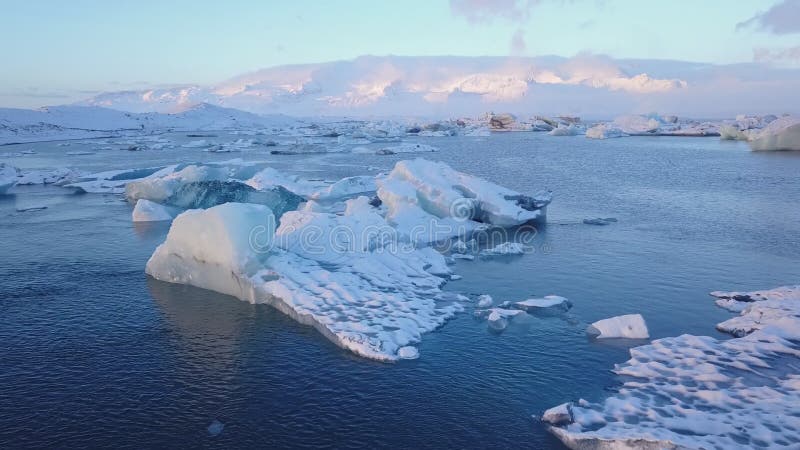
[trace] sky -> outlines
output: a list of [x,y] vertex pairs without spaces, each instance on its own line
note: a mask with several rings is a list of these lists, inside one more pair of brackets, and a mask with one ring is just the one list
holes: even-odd
[[191,83],[210,84],[250,71],[278,65],[351,59],[361,55],[506,55],[525,56],[548,55],[572,56],[585,51],[619,58],[673,59],[724,64],[757,61],[800,64],[800,0],[702,0],[649,1],[641,0],[417,0],[398,2],[368,0],[310,1],[214,1],[0,0],[0,63],[0,106],[26,107],[63,103],[99,92]]

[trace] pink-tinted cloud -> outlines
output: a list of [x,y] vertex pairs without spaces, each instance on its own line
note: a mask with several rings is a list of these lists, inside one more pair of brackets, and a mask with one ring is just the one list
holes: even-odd
[[776,34],[783,34],[800,33],[800,0],[785,0],[775,5],[765,12],[761,12],[741,23],[737,24],[736,29],[738,30],[751,27]]
[[495,19],[499,18],[515,22],[522,22],[529,18],[531,8],[540,0],[450,0],[450,8],[453,15],[464,17],[468,21],[472,23],[479,23],[490,22]]

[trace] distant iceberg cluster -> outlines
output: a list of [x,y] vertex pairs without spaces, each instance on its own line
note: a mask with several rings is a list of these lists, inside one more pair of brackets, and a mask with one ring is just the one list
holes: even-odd
[[728,340],[689,335],[660,339],[630,350],[631,359],[613,370],[626,381],[617,392],[599,403],[581,401],[560,405],[544,412],[542,418],[551,432],[570,448],[796,448],[800,438],[800,418],[796,412],[800,401],[800,376],[795,369],[800,362],[800,286],[787,286],[766,291],[744,292],[714,292],[718,305],[740,315],[717,325],[719,330],[733,334],[736,338]]

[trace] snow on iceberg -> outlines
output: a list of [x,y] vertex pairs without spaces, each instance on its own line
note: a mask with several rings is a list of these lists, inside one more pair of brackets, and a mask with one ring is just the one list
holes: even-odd
[[[325,244],[335,230],[351,227],[355,236],[364,236],[365,227],[380,223],[380,216],[362,217],[359,211],[349,218],[323,213],[304,212],[288,213],[277,231],[270,209],[262,205],[229,203],[204,210],[189,210],[174,220],[165,242],[157,248],[147,264],[146,272],[154,278],[169,282],[189,284],[235,296],[248,302],[269,304],[304,324],[311,325],[336,344],[361,356],[386,361],[416,357],[415,349],[407,348],[420,341],[422,333],[434,330],[463,308],[460,303],[464,298],[455,294],[442,292],[440,288],[446,281],[442,275],[449,272],[442,255],[430,248],[418,249],[407,246],[393,248],[381,245],[381,241],[358,240],[345,242],[360,245],[336,249]],[[329,230],[329,234],[315,245],[301,245],[300,239],[310,230],[316,232],[318,227]]]
[[[739,312],[759,327],[731,331],[742,336],[726,340],[700,336],[686,335],[655,340],[651,344],[630,349],[631,360],[615,367],[614,372],[623,377],[624,383],[615,394],[598,403],[581,402],[568,408],[569,415],[545,414],[543,418],[551,432],[570,448],[684,448],[688,449],[731,448],[796,448],[800,438],[800,416],[796,413],[800,400],[800,377],[796,369],[800,361],[800,286],[789,286],[772,290],[746,293],[712,293],[728,308]],[[781,314],[767,314],[755,305],[781,309]],[[731,302],[741,302],[747,306],[735,305]]]
[[434,162],[422,159],[399,161],[390,173],[376,179],[378,197],[388,208],[389,219],[405,206],[413,205],[438,218],[453,218],[459,220],[470,220],[505,227],[509,227],[544,219],[551,196],[549,192],[540,193],[533,197],[524,195],[480,178],[459,172],[442,162]]
[[753,151],[772,151],[789,150],[800,151],[800,117],[785,116],[771,122],[756,134],[750,135],[749,145]]
[[639,314],[629,314],[600,320],[593,323],[587,328],[587,333],[599,339],[608,338],[616,338],[645,339],[649,338],[649,332],[643,317]]

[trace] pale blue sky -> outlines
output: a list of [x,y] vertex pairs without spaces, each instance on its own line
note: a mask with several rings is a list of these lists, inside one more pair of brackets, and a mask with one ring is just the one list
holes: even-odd
[[[0,106],[24,106],[54,102],[63,94],[65,100],[99,90],[117,90],[175,83],[213,83],[245,72],[275,65],[348,59],[361,55],[510,55],[512,35],[520,33],[516,53],[529,56],[549,54],[568,56],[584,51],[620,57],[651,58],[730,63],[752,61],[754,48],[787,48],[800,44],[800,34],[777,35],[751,27],[736,29],[736,25],[775,5],[778,0],[749,0],[741,3],[728,0],[679,1],[605,0],[541,0],[531,7],[527,18],[512,19],[506,14],[466,18],[446,0],[382,1],[371,0],[333,1],[265,1],[141,0],[137,1],[79,0],[0,0],[0,62]],[[464,0],[468,3],[503,5],[514,1]]]

